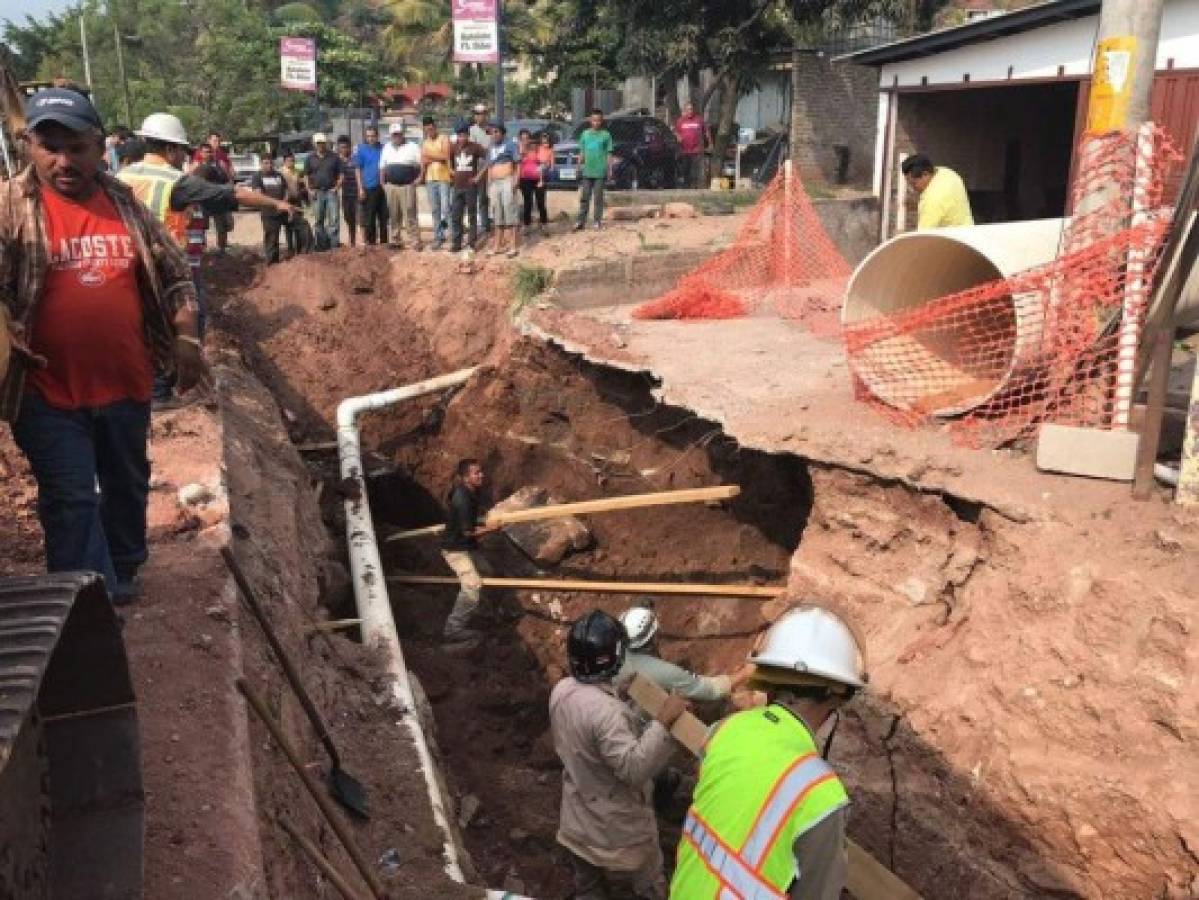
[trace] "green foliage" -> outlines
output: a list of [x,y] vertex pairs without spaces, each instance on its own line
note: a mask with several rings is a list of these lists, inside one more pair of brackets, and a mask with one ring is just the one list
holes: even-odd
[[[309,94],[280,89],[279,39],[283,36],[315,37],[318,47],[318,77],[321,103],[336,106],[360,106],[367,95],[395,82],[395,71],[382,62],[377,39],[386,18],[367,0],[294,0],[274,8],[255,0],[83,0],[83,4],[64,14],[4,23],[1,49],[20,79],[63,77],[85,84],[80,43],[80,15],[84,18],[88,36],[94,94],[106,123],[136,125],[151,112],[163,111],[178,114],[193,137],[215,127],[234,139],[261,136],[290,128],[298,113],[313,102]],[[130,108],[128,115],[116,55],[116,31],[122,35]]]
[[513,315],[551,287],[553,280],[553,272],[545,267],[530,265],[518,265],[513,275],[513,286],[514,302],[512,311]]

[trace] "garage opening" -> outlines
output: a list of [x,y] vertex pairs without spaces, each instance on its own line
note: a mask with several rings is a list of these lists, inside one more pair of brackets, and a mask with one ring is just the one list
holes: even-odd
[[[1079,86],[1078,81],[1065,80],[1016,86],[972,87],[967,83],[951,89],[900,93],[897,118],[897,146],[899,153],[926,153],[934,162],[955,169],[966,182],[976,223],[1001,222],[1058,217],[1066,212]],[[916,196],[908,191],[908,222],[915,222]]]

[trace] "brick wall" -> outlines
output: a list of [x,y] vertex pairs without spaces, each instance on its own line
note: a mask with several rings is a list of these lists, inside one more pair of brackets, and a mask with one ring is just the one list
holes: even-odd
[[848,148],[847,185],[869,190],[872,183],[878,107],[878,77],[876,69],[848,63],[834,63],[823,57],[801,54],[798,58],[798,87],[793,96],[792,129],[793,158],[804,179],[837,184],[840,162],[837,147]]

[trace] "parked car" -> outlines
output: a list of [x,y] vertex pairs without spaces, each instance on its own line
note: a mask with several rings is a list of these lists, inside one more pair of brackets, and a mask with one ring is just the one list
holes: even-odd
[[[680,150],[677,138],[666,124],[653,117],[641,115],[619,115],[607,119],[605,126],[613,137],[613,152],[609,162],[607,185],[616,189],[669,188],[675,187]],[[572,139],[555,145],[555,162],[547,180],[547,187],[575,188],[580,177],[578,137],[589,125],[582,123],[575,128]]]
[[242,154],[231,154],[230,159],[234,172],[234,180],[236,184],[248,184],[252,178],[260,169],[260,155],[256,153],[244,153]]
[[507,136],[515,140],[521,130],[527,130],[536,135],[548,132],[555,146],[561,140],[569,127],[569,124],[546,119],[517,119],[506,122]]

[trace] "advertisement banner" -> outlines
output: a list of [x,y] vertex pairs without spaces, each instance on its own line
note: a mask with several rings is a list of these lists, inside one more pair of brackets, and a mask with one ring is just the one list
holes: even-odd
[[317,51],[315,39],[284,37],[280,39],[281,81],[282,88],[310,92],[315,92],[317,88],[317,76],[316,69]]
[[499,58],[497,15],[497,0],[451,0],[454,45],[453,50],[453,61],[459,63],[497,63]]

